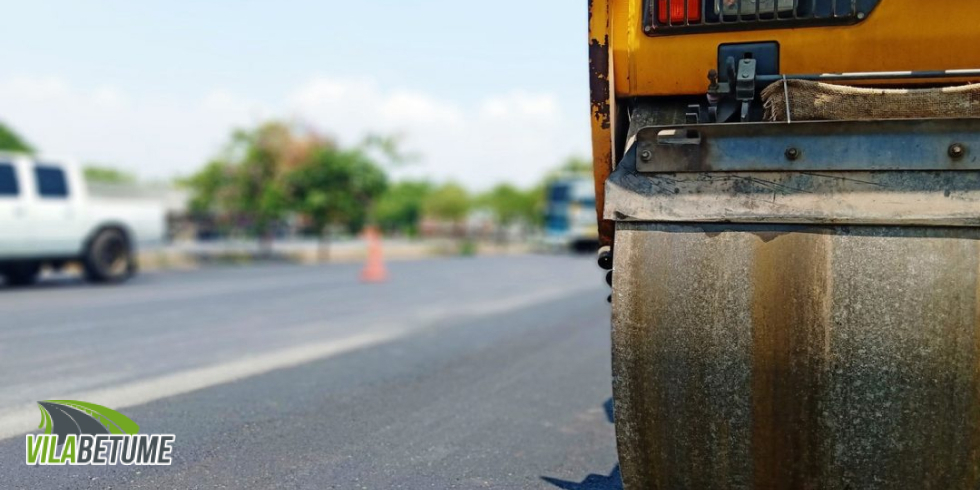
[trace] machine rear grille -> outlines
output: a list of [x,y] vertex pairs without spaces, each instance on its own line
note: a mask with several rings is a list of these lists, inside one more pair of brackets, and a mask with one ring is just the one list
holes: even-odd
[[867,18],[880,0],[647,0],[644,30],[650,36],[710,31],[753,30],[776,28],[856,24]]

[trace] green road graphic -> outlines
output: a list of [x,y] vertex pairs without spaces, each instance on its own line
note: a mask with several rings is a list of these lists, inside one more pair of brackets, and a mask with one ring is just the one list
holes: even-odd
[[43,429],[45,434],[55,434],[59,436],[58,441],[63,442],[69,434],[83,435],[112,434],[121,434],[136,435],[140,426],[124,415],[112,409],[92,403],[70,400],[48,400],[37,402],[42,415],[39,429]]

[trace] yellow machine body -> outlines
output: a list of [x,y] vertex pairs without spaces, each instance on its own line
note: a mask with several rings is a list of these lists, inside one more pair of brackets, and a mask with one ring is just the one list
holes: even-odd
[[[973,48],[980,43],[980,2],[965,0],[926,2],[919,0],[883,0],[860,22],[848,25],[729,30],[718,32],[674,32],[667,35],[644,32],[644,14],[649,6],[645,0],[591,0],[589,4],[592,113],[592,133],[599,214],[602,218],[603,185],[617,158],[622,156],[626,127],[617,124],[617,99],[644,97],[665,97],[704,94],[708,86],[707,72],[718,65],[718,45],[729,43],[778,42],[780,71],[789,74],[967,69],[980,67],[980,51]],[[607,244],[612,240],[612,223],[600,224],[600,233]]]

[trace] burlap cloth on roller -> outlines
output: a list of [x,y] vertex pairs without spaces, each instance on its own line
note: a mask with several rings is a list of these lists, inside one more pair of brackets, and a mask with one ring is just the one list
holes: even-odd
[[[772,84],[763,90],[762,97],[764,104],[766,121],[787,121],[787,115],[794,121],[823,120],[865,120],[925,118],[980,117],[980,84],[938,88],[916,89],[881,89],[852,87],[800,80],[782,80]],[[787,92],[789,96],[788,113],[786,97]]]

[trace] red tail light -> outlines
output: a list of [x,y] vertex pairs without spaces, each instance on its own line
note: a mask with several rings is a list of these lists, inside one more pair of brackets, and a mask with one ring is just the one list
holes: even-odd
[[[685,19],[689,22],[700,22],[701,18],[701,4],[702,0],[659,0],[658,7],[658,20],[660,24],[685,24]],[[685,12],[685,3],[686,1],[687,7]]]

